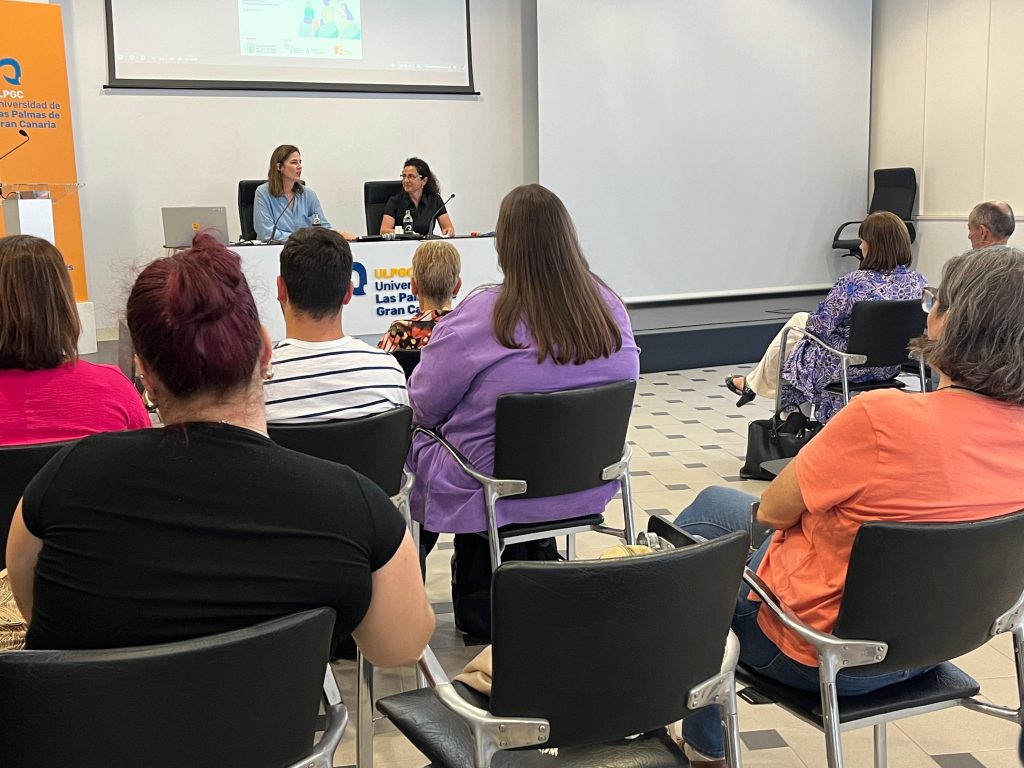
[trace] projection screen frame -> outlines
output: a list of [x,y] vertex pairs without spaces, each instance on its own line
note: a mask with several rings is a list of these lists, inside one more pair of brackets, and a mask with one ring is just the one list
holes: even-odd
[[465,0],[466,43],[468,84],[463,86],[423,85],[376,83],[327,83],[274,81],[137,79],[117,78],[116,73],[114,43],[112,0],[104,0],[107,55],[108,82],[101,87],[105,89],[236,91],[312,92],[407,94],[480,96],[479,91],[475,90],[473,71],[470,0]]

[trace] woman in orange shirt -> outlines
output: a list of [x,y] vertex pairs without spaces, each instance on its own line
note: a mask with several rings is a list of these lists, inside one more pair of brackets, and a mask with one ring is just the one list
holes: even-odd
[[[871,521],[959,522],[996,517],[1024,509],[1024,455],[1018,450],[1024,439],[1024,275],[1024,251],[1006,246],[991,246],[952,258],[945,266],[940,289],[926,289],[922,305],[928,316],[928,337],[915,342],[940,377],[937,391],[921,394],[879,389],[859,396],[837,414],[764,491],[757,520],[774,529],[749,564],[799,620],[828,633],[837,621],[852,543],[861,524]],[[816,654],[783,626],[742,588],[732,625],[741,643],[741,662],[789,685],[816,692],[819,688]],[[708,538],[747,528],[752,496],[727,488],[708,488],[675,520],[685,531]],[[693,765],[716,765],[724,753],[719,716],[710,706],[685,720],[684,745]],[[862,694],[922,673],[924,668],[876,675],[870,666],[842,670],[836,682],[839,695]],[[971,430],[950,430],[950,424],[971,424]]]

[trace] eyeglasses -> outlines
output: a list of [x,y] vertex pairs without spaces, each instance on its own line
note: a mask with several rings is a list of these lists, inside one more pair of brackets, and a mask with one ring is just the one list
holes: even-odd
[[924,312],[930,313],[936,305],[938,300],[937,298],[938,292],[936,288],[928,287],[926,286],[923,290],[921,305]]
[[403,180],[412,180],[417,179],[424,178],[421,174],[401,174],[399,178]]

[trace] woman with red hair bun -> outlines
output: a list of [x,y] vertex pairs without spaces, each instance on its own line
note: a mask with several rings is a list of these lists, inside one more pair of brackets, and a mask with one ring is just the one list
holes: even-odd
[[349,468],[283,449],[268,439],[261,382],[272,376],[270,336],[262,325],[237,256],[208,236],[199,235],[189,250],[151,262],[138,276],[127,303],[127,320],[146,392],[160,412],[165,428],[91,437],[59,452],[26,489],[12,526],[7,559],[15,595],[29,623],[27,648],[102,648],[152,644],[222,632],[310,608],[329,606],[336,610],[335,641],[352,636],[372,662],[390,667],[418,659],[435,623],[422,586],[417,556],[400,515],[381,489]]

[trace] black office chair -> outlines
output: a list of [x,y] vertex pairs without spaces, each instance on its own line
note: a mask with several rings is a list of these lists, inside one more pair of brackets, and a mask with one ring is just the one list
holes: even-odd
[[[552,392],[509,394],[498,397],[496,409],[495,454],[493,476],[479,471],[437,432],[418,426],[414,429],[439,443],[466,473],[482,486],[487,518],[487,532],[492,570],[501,564],[502,551],[507,544],[566,535],[568,559],[575,557],[575,533],[594,530],[624,538],[629,544],[636,543],[629,475],[630,447],[625,440],[636,386],[636,381],[622,381],[596,387]],[[615,479],[620,481],[625,528],[615,530],[604,525],[603,509],[584,516],[534,524],[515,524],[498,527],[496,512],[498,500],[506,497],[527,498],[553,497],[597,487]]]
[[[851,317],[849,341],[845,353],[831,347],[805,329],[790,327],[783,331],[781,347],[785,352],[790,334],[802,336],[825,349],[840,359],[840,381],[826,385],[825,391],[843,396],[844,405],[848,404],[852,393],[887,388],[905,388],[906,384],[897,378],[904,373],[902,369],[908,358],[908,345],[912,339],[922,335],[926,326],[926,316],[918,299],[895,301],[855,301]],[[856,366],[885,367],[897,366],[901,369],[895,376],[884,380],[849,383],[850,368]],[[926,391],[926,374],[923,359],[917,359],[916,364],[922,392]],[[780,365],[777,382],[776,411],[780,410],[784,367]]]
[[[503,565],[494,573],[493,687],[489,698],[457,682],[451,684],[429,650],[421,662],[432,687],[381,699],[376,706],[437,768],[498,765],[505,766],[686,766],[686,759],[667,734],[664,726],[712,702],[722,704],[729,765],[739,766],[739,740],[732,670],[740,647],[729,629],[748,545],[746,535],[740,531],[702,545],[631,558],[560,563],[517,562]],[[624,648],[640,663],[622,663]],[[557,755],[535,751],[556,747]]]
[[[79,768],[144,765],[148,768],[223,768],[228,765],[275,768],[329,768],[345,729],[347,714],[327,659],[335,617],[333,609],[321,608],[270,621],[250,628],[162,645],[111,650],[0,652],[0,720],[3,724],[3,764],[20,768],[49,768],[71,764]],[[328,725],[316,747],[311,747],[322,693]]]
[[254,199],[256,190],[261,184],[266,183],[266,179],[259,180],[239,180],[237,198],[242,240],[254,241],[258,239],[254,224]]
[[[906,223],[912,244],[916,238],[916,229],[911,221],[917,190],[916,174],[913,168],[891,168],[889,169],[875,169],[874,174],[874,189],[868,213],[888,211],[893,213]],[[860,238],[840,239],[844,229],[853,224],[860,224],[860,221],[849,221],[839,226],[834,235],[832,249],[848,251],[841,256],[854,256],[860,260],[863,256],[860,251]]]
[[389,199],[402,191],[402,182],[398,180],[387,180],[385,181],[370,181],[364,182],[364,203],[367,231],[367,235],[379,235],[382,220],[386,204]]
[[411,376],[413,371],[419,363],[421,351],[420,349],[411,349],[407,350],[401,349],[395,349],[392,353],[403,370],[407,381]]
[[[886,722],[949,707],[961,706],[1024,725],[1024,681],[1020,664],[1024,656],[1024,568],[1024,511],[988,520],[963,523],[867,523],[859,529],[852,550],[838,620],[831,636],[814,630],[790,615],[761,580],[748,570],[744,578],[764,602],[763,610],[771,610],[785,626],[815,648],[819,659],[820,694],[793,689],[740,664],[736,677],[747,686],[739,695],[754,704],[774,702],[824,732],[829,768],[841,768],[843,761],[840,732],[874,725],[875,768],[886,765]],[[1017,660],[1018,708],[1012,709],[976,699],[980,684],[948,661],[986,644],[992,636],[1011,631]],[[936,665],[923,675],[860,696],[836,697],[834,683],[841,668],[868,665],[879,673]]]
[[27,485],[43,466],[62,448],[75,442],[73,441],[0,447],[0,571],[6,567],[5,554],[9,530],[14,513]]

